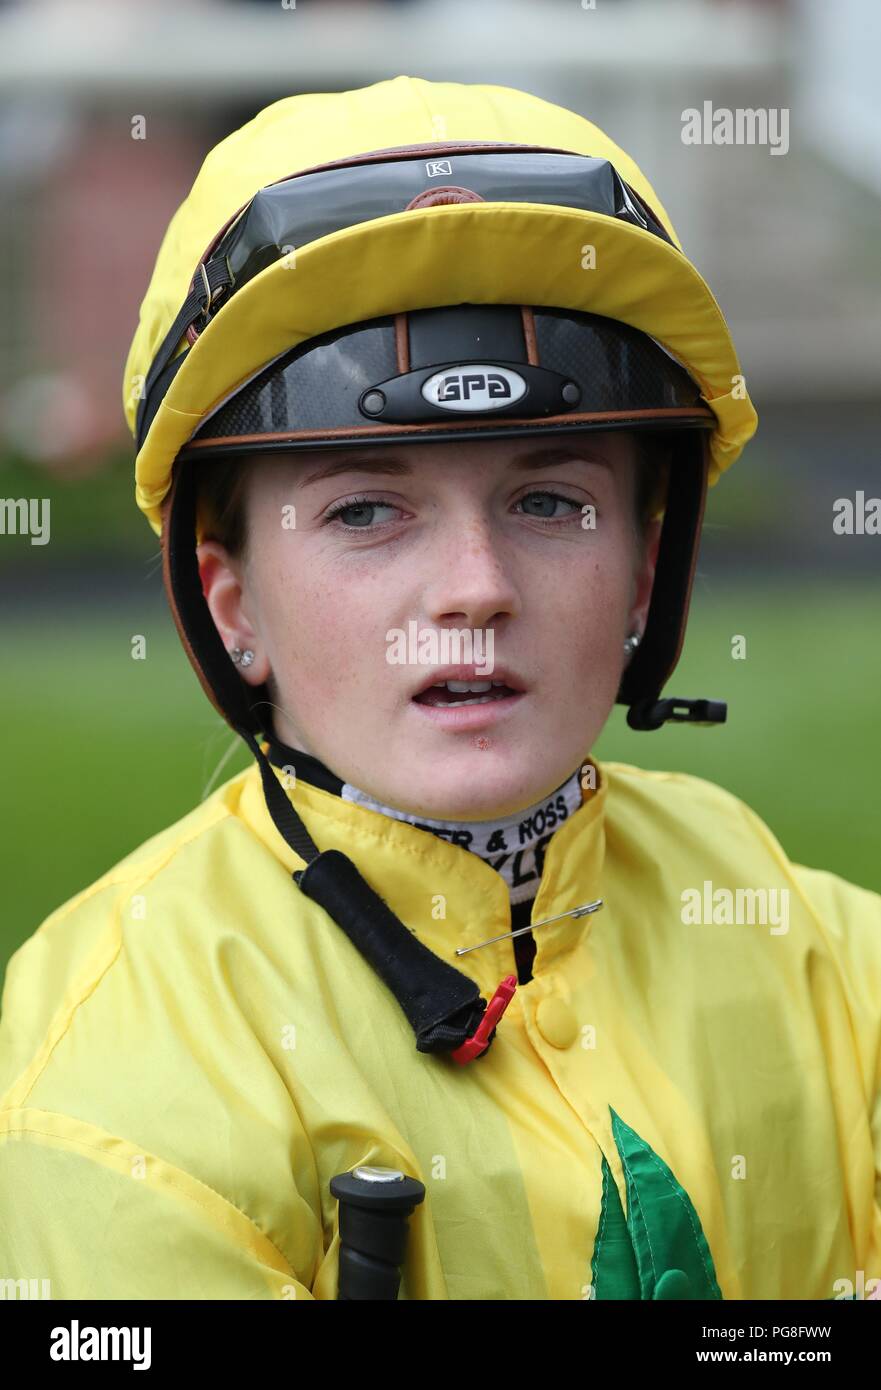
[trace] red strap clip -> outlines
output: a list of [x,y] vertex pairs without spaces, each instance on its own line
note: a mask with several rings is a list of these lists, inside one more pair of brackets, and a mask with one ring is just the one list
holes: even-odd
[[517,977],[511,973],[501,981],[488,1005],[474,1034],[455,1050],[449,1053],[453,1060],[462,1065],[467,1063],[483,1053],[489,1045],[489,1036],[504,1013],[514,995],[517,985]]

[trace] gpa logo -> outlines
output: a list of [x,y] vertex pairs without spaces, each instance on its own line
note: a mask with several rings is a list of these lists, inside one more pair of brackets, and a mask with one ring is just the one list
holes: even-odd
[[428,177],[447,176],[452,176],[451,160],[435,160],[426,162],[426,173]]
[[526,393],[526,381],[517,373],[504,367],[479,364],[473,364],[466,367],[449,368],[433,375],[422,385],[422,396],[431,403],[447,410],[459,412],[483,412],[500,408],[517,401]]

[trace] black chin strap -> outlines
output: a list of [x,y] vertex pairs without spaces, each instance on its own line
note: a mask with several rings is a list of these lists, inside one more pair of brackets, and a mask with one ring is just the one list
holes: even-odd
[[[249,746],[257,761],[261,773],[264,797],[274,823],[286,842],[308,865],[319,858],[320,852],[281,786],[270,763],[252,732],[244,726],[237,726],[236,730]],[[298,881],[296,872],[294,878]]]
[[427,1053],[451,1051],[460,1047],[476,1029],[487,1006],[475,982],[441,960],[423,945],[364,880],[354,863],[337,849],[323,851],[305,870],[293,873],[300,889],[329,913],[396,997],[417,1037],[417,1050]]
[[252,732],[242,725],[236,728],[251,750],[259,764],[267,807],[279,833],[300,858],[306,860],[306,869],[294,871],[292,878],[302,892],[318,904],[339,925],[363,957],[393,993],[415,1033],[417,1050],[426,1053],[452,1052],[460,1048],[476,1031],[487,1006],[475,982],[433,954],[397,917],[361,875],[355,864],[338,849],[319,851],[278,780],[272,766]]

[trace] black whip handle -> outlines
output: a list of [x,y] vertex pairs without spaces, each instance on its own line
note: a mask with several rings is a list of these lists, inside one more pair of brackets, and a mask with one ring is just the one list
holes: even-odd
[[413,1210],[425,1198],[425,1186],[395,1169],[362,1166],[336,1176],[330,1182],[331,1193],[338,1199],[340,1241],[338,1299],[346,1301],[361,1300],[397,1300],[400,1281],[400,1268],[404,1258],[408,1231],[408,1220]]

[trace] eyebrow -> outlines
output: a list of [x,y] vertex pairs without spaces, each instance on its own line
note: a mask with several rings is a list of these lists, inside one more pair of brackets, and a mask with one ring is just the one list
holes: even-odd
[[[355,461],[349,458],[324,466],[301,479],[301,485],[306,486],[342,473],[355,472],[401,476],[413,475],[412,465],[405,460],[388,457],[381,458]],[[606,468],[612,468],[611,461],[599,453],[586,458],[570,449],[558,446],[520,454],[511,461],[511,467],[519,472],[550,467],[563,463],[580,462],[599,465]]]

